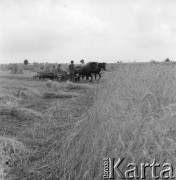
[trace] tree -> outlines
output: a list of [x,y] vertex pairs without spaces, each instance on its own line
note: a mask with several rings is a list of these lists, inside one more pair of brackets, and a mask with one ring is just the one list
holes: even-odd
[[80,63],[84,64],[84,59],[82,59],[81,58]]
[[165,62],[171,62],[169,58],[168,58],[163,61]]
[[29,63],[27,59],[24,60],[24,65],[28,65],[28,63]]

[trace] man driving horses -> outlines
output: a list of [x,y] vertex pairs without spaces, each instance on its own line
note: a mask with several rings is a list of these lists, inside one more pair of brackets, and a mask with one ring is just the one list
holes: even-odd
[[74,61],[72,60],[70,65],[69,66],[70,80],[70,81],[74,81]]
[[61,70],[61,64],[58,64],[57,68],[57,72],[60,72]]
[[54,67],[53,65],[52,72],[55,76],[57,73],[57,69],[56,71],[55,65]]

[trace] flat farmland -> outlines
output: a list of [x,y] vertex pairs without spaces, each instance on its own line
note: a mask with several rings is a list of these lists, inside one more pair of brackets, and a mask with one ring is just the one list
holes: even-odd
[[[44,179],[48,180],[52,179],[71,180],[102,180],[104,171],[103,166],[103,158],[125,158],[120,168],[122,172],[125,172],[128,163],[134,163],[138,166],[142,163],[152,163],[155,158],[161,165],[157,170],[157,174],[162,170],[162,164],[166,162],[172,164],[175,176],[176,154],[176,69],[174,64],[167,64],[161,63],[155,64],[151,63],[131,64],[116,64],[112,65],[108,64],[107,72],[103,73],[102,77],[99,81],[74,83],[68,82],[46,81],[32,80],[33,72],[27,71],[21,75],[13,75],[6,71],[0,72],[0,142],[1,153],[0,157],[2,160],[0,165],[1,179]],[[151,179],[152,175],[150,169],[146,173],[146,179]],[[115,180],[120,178],[115,173]]]

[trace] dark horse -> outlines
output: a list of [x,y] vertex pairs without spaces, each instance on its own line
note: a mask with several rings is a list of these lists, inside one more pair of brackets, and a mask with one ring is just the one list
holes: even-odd
[[92,71],[92,73],[96,74],[95,75],[95,80],[98,73],[99,77],[100,80],[101,76],[100,72],[103,68],[104,71],[106,71],[106,63],[97,63],[96,67],[95,65],[94,68]]
[[86,76],[86,78],[91,77],[90,83],[91,82],[93,78],[92,75],[92,70],[96,68],[97,64],[96,62],[91,62],[82,67],[78,70],[79,80],[81,75],[82,77]]
[[80,79],[80,76],[84,77],[85,75],[87,80],[90,76],[91,78],[90,82],[92,81],[93,77],[92,78],[92,73],[93,73],[95,74],[95,78],[96,78],[96,74],[98,74],[99,76],[99,80],[101,77],[100,73],[101,69],[107,70],[106,69],[106,63],[99,63],[95,62],[91,62],[82,67],[78,70],[79,77]]
[[[79,81],[81,76],[83,81],[83,78],[84,80],[85,75],[79,75],[79,70],[86,65],[82,66],[83,65],[77,65],[76,67],[75,65],[74,71],[75,81]],[[89,78],[87,75],[86,77],[87,81]]]

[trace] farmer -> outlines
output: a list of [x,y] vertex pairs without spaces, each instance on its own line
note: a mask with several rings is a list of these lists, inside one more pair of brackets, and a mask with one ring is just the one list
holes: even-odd
[[57,68],[57,72],[60,72],[61,70],[61,64],[58,64]]
[[56,79],[57,75],[57,68],[56,70],[55,66],[53,66],[52,70],[53,76],[54,74],[54,79]]
[[48,65],[46,65],[45,68],[45,72],[48,73],[50,72],[50,69]]
[[57,69],[56,71],[55,65],[54,67],[53,65],[52,72],[55,76],[57,73]]
[[74,81],[74,61],[72,60],[70,65],[69,66],[69,71],[70,77],[70,81]]

